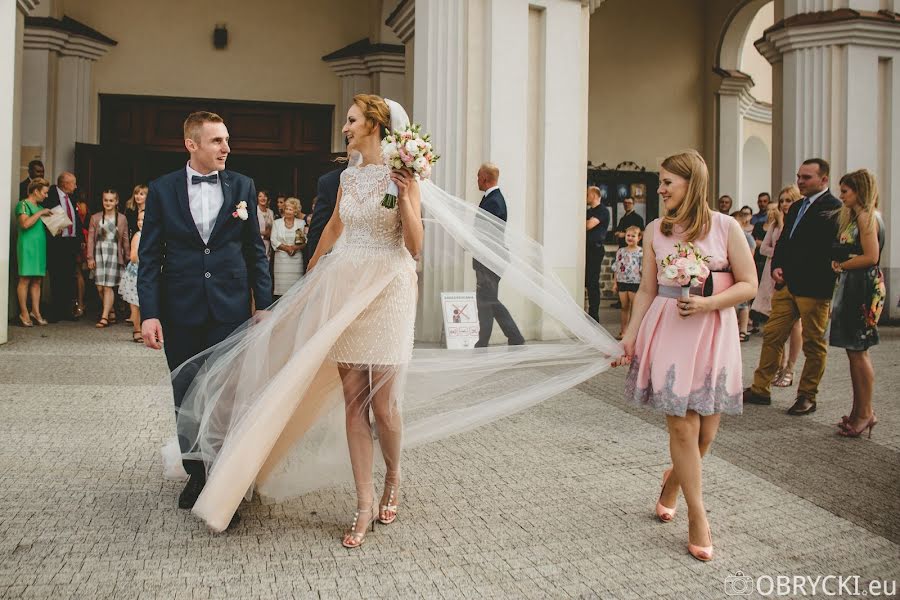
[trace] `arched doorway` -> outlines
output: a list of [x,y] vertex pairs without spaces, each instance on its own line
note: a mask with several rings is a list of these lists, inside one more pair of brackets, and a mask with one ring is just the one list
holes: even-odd
[[[771,188],[772,124],[772,67],[759,53],[753,44],[774,21],[774,2],[770,0],[746,0],[736,7],[723,29],[718,46],[716,71],[722,78],[718,93],[718,116],[716,195],[728,194],[736,198],[736,204],[754,206],[757,193]],[[765,179],[758,179],[763,175],[757,163],[764,154],[768,157],[768,174]],[[755,154],[750,161],[743,158],[747,143]],[[744,172],[750,164],[753,172]]]
[[742,206],[747,205],[756,210],[755,200],[761,192],[770,192],[769,187],[771,180],[771,156],[769,148],[761,138],[756,136],[750,136],[744,144],[742,154],[742,188],[737,205]]

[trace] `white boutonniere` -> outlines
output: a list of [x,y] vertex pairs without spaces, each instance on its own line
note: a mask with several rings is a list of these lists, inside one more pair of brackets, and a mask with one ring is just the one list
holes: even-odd
[[232,218],[239,218],[245,221],[248,219],[247,204],[245,201],[241,201],[236,205],[235,210],[232,214]]

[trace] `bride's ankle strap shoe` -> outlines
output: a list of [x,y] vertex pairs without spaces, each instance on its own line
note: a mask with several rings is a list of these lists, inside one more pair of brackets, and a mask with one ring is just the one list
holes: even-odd
[[396,520],[398,513],[398,505],[396,502],[398,486],[397,484],[390,484],[387,486],[388,496],[387,503],[380,506],[379,516],[378,518],[379,522],[386,525],[392,523]]
[[[345,548],[357,548],[363,544],[370,526],[372,531],[374,531],[376,516],[374,504],[369,508],[357,509],[354,514],[354,518],[349,531],[344,537],[342,544]],[[365,527],[361,532],[357,530],[357,526],[361,521],[361,515],[368,515],[369,517]]]

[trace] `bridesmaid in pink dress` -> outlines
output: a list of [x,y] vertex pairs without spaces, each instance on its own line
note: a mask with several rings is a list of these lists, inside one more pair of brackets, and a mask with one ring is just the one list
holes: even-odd
[[[626,401],[665,412],[673,467],[665,471],[656,513],[662,523],[673,520],[679,487],[683,492],[688,506],[689,532],[688,552],[699,561],[711,561],[713,550],[702,494],[702,458],[716,435],[721,414],[740,414],[742,410],[742,364],[735,305],[753,298],[757,289],[756,268],[742,230],[735,220],[708,208],[708,169],[700,153],[690,150],[667,158],[661,165],[659,192],[664,204],[664,216],[648,224],[644,240],[644,270],[629,324],[623,339],[624,354],[613,365],[631,365],[626,384]],[[659,262],[675,252],[675,244],[691,242],[707,259],[713,282],[693,289],[689,297],[684,297],[680,286],[664,277]]]

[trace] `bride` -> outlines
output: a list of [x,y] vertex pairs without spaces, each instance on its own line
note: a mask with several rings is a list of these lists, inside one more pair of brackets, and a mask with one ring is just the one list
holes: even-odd
[[[621,349],[612,337],[588,318],[556,275],[557,268],[536,241],[506,230],[504,222],[426,181],[417,182],[407,171],[392,171],[381,163],[380,141],[387,129],[402,129],[409,121],[401,105],[369,94],[355,96],[343,129],[352,163],[342,174],[336,207],[306,274],[274,306],[265,318],[251,320],[222,342],[173,371],[172,378],[191,381],[177,418],[178,435],[191,441],[184,458],[205,461],[208,480],[192,510],[216,532],[226,529],[241,500],[256,491],[275,502],[348,481],[352,475],[357,497],[357,512],[341,543],[350,549],[360,546],[374,521],[390,524],[398,517],[401,449],[441,439],[536,404],[607,369]],[[465,287],[463,268],[471,257],[503,277],[505,303],[515,308],[523,330],[534,342],[525,346],[451,350],[424,345],[414,348],[415,338],[438,340],[442,315],[416,301]],[[380,501],[376,506],[372,467],[378,452],[384,457],[385,477]],[[391,180],[399,189],[397,208],[385,208],[380,203]],[[420,256],[424,280],[418,281],[416,259]],[[423,252],[425,238],[434,242]]]

